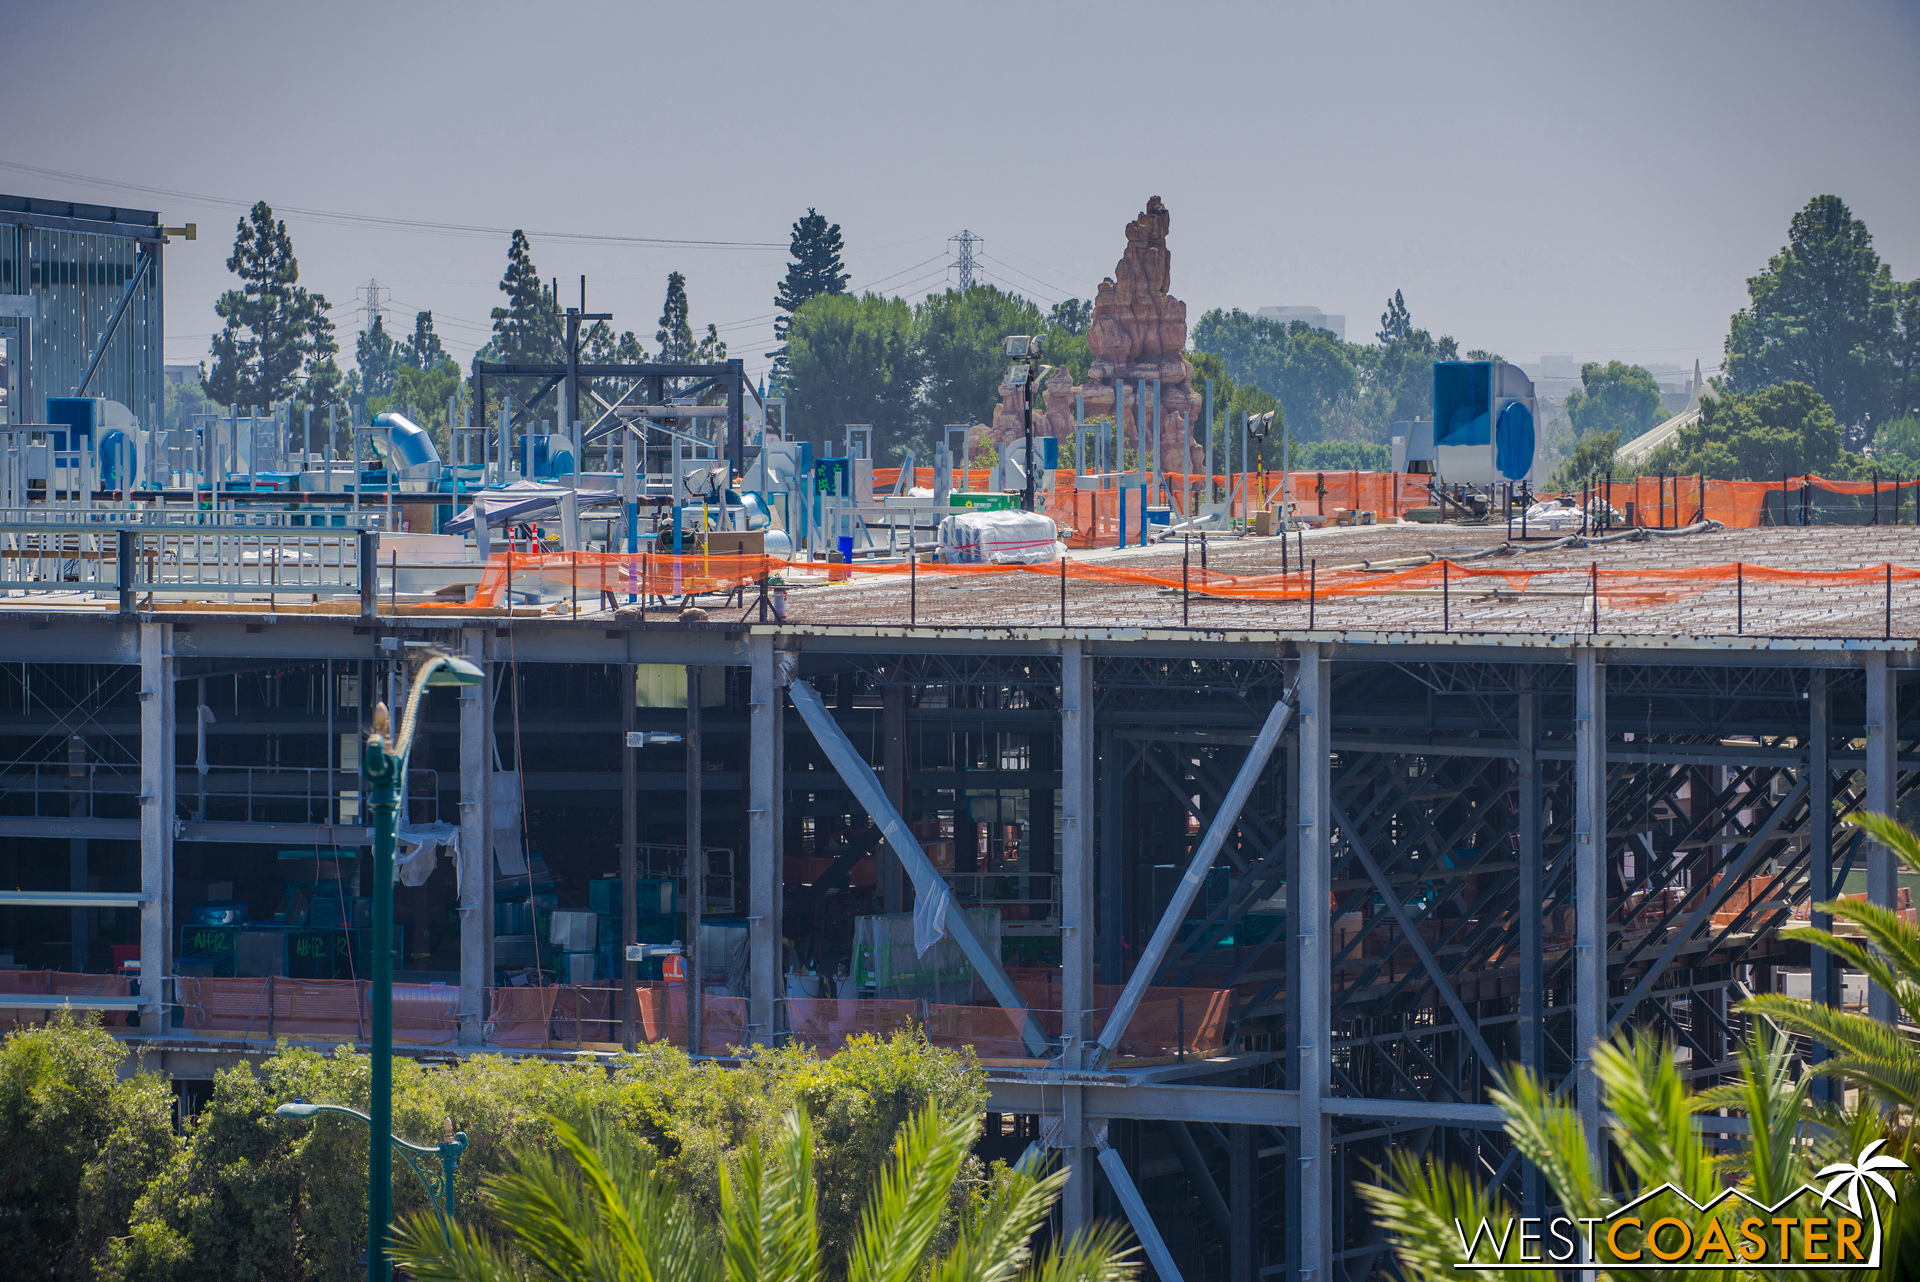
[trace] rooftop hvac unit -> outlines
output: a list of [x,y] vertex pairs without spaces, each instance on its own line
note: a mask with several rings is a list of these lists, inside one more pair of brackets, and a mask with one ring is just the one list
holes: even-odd
[[1498,361],[1440,362],[1434,363],[1433,420],[1436,469],[1443,482],[1490,485],[1531,479],[1536,453],[1536,404],[1532,382],[1518,367]]

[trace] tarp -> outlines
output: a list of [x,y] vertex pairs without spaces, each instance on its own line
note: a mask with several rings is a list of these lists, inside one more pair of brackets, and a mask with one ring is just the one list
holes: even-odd
[[1045,514],[1014,511],[964,511],[942,518],[938,528],[938,544],[947,561],[959,564],[1044,564],[1059,560],[1061,553],[1055,521]]
[[[576,495],[577,511],[604,506],[618,506],[621,500],[618,492],[597,490],[575,490],[565,486],[528,481],[515,481],[503,487],[482,490],[488,528],[493,528],[531,520],[558,519],[560,497],[568,492]],[[474,523],[474,506],[470,505],[442,526],[444,533],[465,534],[472,530]]]

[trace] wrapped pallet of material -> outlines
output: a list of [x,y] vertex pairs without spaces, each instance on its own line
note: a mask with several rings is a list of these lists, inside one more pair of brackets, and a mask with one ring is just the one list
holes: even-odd
[[942,559],[951,564],[1040,564],[1056,561],[1064,555],[1054,520],[1043,513],[975,510],[955,513],[942,519],[937,530]]

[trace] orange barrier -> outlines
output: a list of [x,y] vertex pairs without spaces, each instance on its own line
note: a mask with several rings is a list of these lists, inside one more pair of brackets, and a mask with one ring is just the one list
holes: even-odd
[[[55,1018],[56,1012],[6,1007],[4,997],[10,994],[25,996],[132,997],[132,981],[124,976],[47,970],[31,971],[0,971],[0,1030],[44,1024]],[[121,1012],[102,1012],[102,1019],[110,1025],[129,1017]]]
[[852,1036],[863,1034],[885,1037],[895,1031],[911,1027],[919,1017],[919,1003],[912,1000],[885,999],[789,998],[784,1002],[791,1041],[826,1055],[834,1053]]
[[1920,480],[1840,481],[1806,474],[1765,481],[1728,481],[1689,475],[1648,476],[1600,482],[1588,489],[1572,491],[1560,496],[1578,503],[1585,494],[1605,501],[1618,511],[1625,525],[1676,529],[1703,519],[1718,521],[1731,528],[1819,524],[1893,524],[1914,522],[1920,497]]

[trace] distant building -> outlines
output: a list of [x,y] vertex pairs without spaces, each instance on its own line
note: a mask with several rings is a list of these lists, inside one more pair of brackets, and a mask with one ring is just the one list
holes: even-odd
[[1286,324],[1296,321],[1303,321],[1313,327],[1329,331],[1338,339],[1345,342],[1345,315],[1328,314],[1313,306],[1269,306],[1260,308],[1254,313],[1258,317]]
[[170,386],[199,381],[201,377],[200,365],[196,363],[169,363],[164,366],[164,382]]

